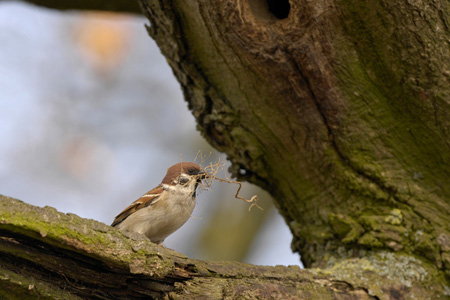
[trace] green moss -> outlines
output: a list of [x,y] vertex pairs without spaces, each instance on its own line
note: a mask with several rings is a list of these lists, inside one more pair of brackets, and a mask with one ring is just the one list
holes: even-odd
[[293,230],[295,234],[295,236],[300,236],[306,239],[307,240],[322,242],[322,243],[331,238],[333,235],[328,226],[322,225],[308,225],[302,224],[296,221],[292,221],[289,225],[290,225],[291,230]]
[[417,252],[424,256],[432,261],[441,261],[440,254],[435,243],[435,241],[432,236],[424,232],[419,231],[414,235],[413,240],[414,246]]
[[364,231],[363,227],[354,219],[346,215],[330,213],[329,218],[331,224],[335,233],[341,238],[343,243],[350,243],[356,241],[361,235]]
[[[352,196],[358,196],[361,200],[362,203],[364,198],[368,201],[378,200],[379,201],[387,201],[391,196],[388,190],[383,189],[380,185],[372,181],[365,176],[361,176],[360,168],[368,168],[372,162],[366,159],[354,160],[353,154],[349,154],[349,160],[344,163],[341,158],[336,157],[336,153],[332,149],[328,149],[327,154],[328,158],[333,161],[333,172],[338,179],[339,177],[339,188],[341,193],[348,193],[349,190]],[[344,144],[340,145],[338,136],[337,139],[338,147],[341,154],[345,153],[350,150]],[[354,147],[357,142],[351,142]]]
[[[368,247],[385,247],[393,249],[394,251],[405,250],[411,250],[410,243],[409,244],[410,228],[402,226],[403,220],[401,209],[391,209],[387,215],[362,215],[359,219],[367,231],[363,237],[357,242],[361,245]],[[380,213],[386,212],[386,208],[384,209],[380,209]]]
[[383,247],[384,244],[379,240],[372,234],[370,233],[366,233],[358,240],[358,244],[365,246],[372,249],[376,248],[380,248]]
[[386,217],[384,221],[387,223],[394,225],[398,225],[402,224],[403,218],[401,210],[397,209],[392,209],[389,216]]
[[[111,265],[128,268],[129,265],[133,266],[133,270],[138,273],[149,273],[155,274],[159,271],[148,267],[152,264],[165,266],[173,262],[169,260],[162,260],[157,246],[148,241],[134,241],[127,238],[114,228],[93,220],[83,219],[73,214],[64,214],[57,212],[54,208],[46,207],[42,208],[29,205],[11,198],[0,196],[0,228],[40,240],[47,244],[77,252],[87,255]],[[121,249],[121,255],[117,255],[117,249]],[[164,249],[165,253],[172,250]]]

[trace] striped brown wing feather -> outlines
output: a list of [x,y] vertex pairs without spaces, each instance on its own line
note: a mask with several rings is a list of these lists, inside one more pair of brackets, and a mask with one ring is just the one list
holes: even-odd
[[119,224],[129,216],[140,209],[146,207],[155,203],[160,199],[159,195],[164,191],[162,187],[160,186],[159,186],[155,188],[148,192],[140,198],[135,201],[124,210],[118,215],[116,216],[111,226],[115,226]]

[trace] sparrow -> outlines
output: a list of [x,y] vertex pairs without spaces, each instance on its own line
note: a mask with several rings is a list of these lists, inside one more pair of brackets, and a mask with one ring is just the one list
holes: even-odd
[[191,162],[181,162],[168,168],[167,173],[160,184],[135,201],[130,205],[115,218],[111,226],[115,227],[125,233],[137,233],[145,235],[151,241],[161,245],[168,236],[177,230],[190,218],[196,203],[196,189],[201,180],[205,178],[206,174],[199,165]]

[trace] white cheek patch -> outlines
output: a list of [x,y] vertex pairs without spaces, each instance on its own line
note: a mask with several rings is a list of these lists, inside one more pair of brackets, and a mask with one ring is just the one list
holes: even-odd
[[175,191],[175,187],[177,186],[165,184],[162,184],[162,186],[164,190],[173,192]]

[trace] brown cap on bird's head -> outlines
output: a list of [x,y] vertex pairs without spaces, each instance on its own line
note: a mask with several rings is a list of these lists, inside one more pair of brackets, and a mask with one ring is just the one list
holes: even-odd
[[[191,175],[200,175],[204,174],[204,173],[199,165],[191,162],[182,162],[174,165],[169,168],[168,169],[166,175],[162,181],[163,184],[170,184],[180,175],[184,173],[184,174]],[[203,179],[204,175],[200,177]]]

